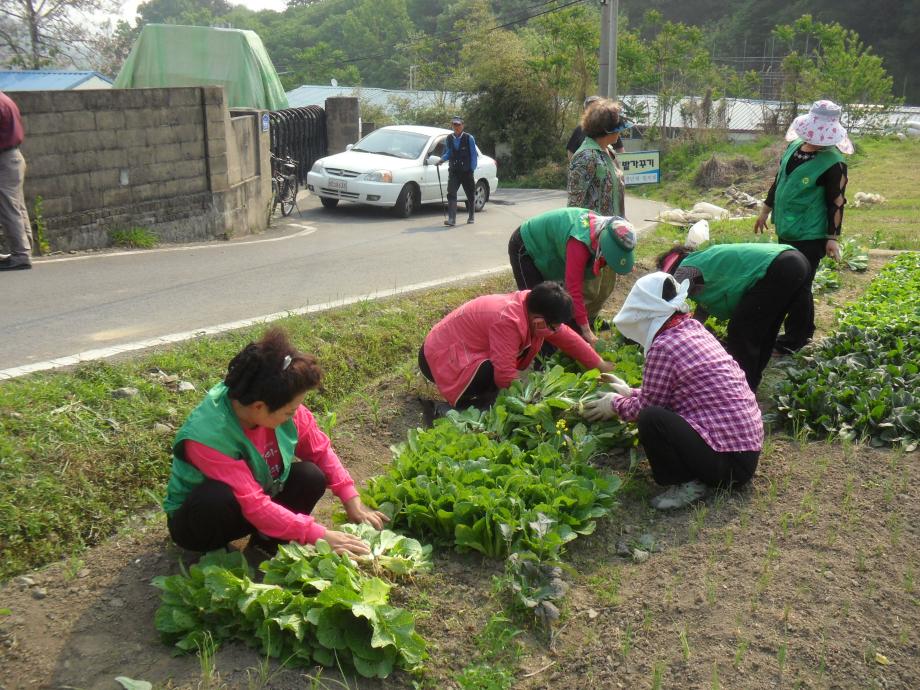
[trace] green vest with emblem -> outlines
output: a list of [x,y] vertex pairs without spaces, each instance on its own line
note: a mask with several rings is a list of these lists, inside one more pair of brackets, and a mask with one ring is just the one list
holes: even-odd
[[769,267],[779,254],[795,249],[787,244],[761,243],[736,243],[710,246],[706,249],[688,254],[680,264],[680,268],[687,267],[695,268],[702,273],[704,283],[701,291],[690,297],[714,316],[723,320],[730,319],[743,295],[757,282],[762,279]]
[[797,241],[823,239],[827,236],[828,224],[828,212],[824,187],[817,185],[817,179],[832,166],[845,160],[843,155],[835,148],[829,148],[818,151],[812,160],[804,162],[790,173],[786,173],[787,165],[792,156],[804,142],[798,138],[788,146],[781,160],[774,201],[773,218],[777,234],[781,241]]
[[[524,222],[520,228],[521,236],[526,249],[545,280],[559,281],[564,284],[566,265],[566,245],[570,237],[584,244],[593,255],[591,248],[589,210],[575,207],[567,207],[546,212]],[[594,278],[593,269],[593,261],[589,261],[586,267],[584,277],[586,281]]]
[[269,496],[273,496],[281,490],[290,472],[298,439],[298,433],[293,420],[288,420],[274,430],[282,460],[282,469],[278,478],[274,479],[264,458],[244,433],[228,396],[226,385],[222,382],[213,387],[202,402],[194,409],[178,432],[173,445],[172,465],[163,510],[170,515],[182,505],[190,492],[205,479],[204,475],[184,458],[184,441],[193,440],[237,460],[246,462],[253,476]]

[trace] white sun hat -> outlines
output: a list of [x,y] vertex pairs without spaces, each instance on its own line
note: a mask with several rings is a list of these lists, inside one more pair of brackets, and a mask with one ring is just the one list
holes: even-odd
[[820,100],[814,102],[808,114],[797,117],[790,126],[786,134],[786,141],[792,141],[799,138],[810,144],[817,146],[836,146],[842,153],[849,154],[854,153],[854,148],[845,128],[840,122],[841,112],[840,106],[829,100]]

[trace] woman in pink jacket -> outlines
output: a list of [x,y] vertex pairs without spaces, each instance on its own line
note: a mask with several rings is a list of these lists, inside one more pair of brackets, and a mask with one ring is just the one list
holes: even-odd
[[572,298],[558,282],[542,282],[532,289],[506,294],[485,295],[469,301],[447,315],[431,330],[419,352],[419,367],[425,377],[436,384],[441,394],[454,407],[465,408],[471,405],[482,409],[491,405],[500,389],[507,388],[533,360],[546,340],[588,368],[611,371],[612,365],[602,360],[589,344],[565,323],[572,318],[573,308]]

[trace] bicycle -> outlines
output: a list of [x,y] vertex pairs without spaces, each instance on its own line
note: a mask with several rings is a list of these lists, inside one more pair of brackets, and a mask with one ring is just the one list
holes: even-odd
[[297,205],[296,197],[299,190],[299,180],[296,172],[297,166],[295,161],[289,157],[281,157],[271,154],[272,184],[272,201],[271,216],[274,216],[276,208],[280,205],[282,216],[288,216]]

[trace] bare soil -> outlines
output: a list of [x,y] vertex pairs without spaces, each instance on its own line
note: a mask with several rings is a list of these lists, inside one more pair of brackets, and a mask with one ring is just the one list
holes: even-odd
[[[630,473],[626,456],[605,458],[604,465],[628,477],[615,516],[600,523],[594,535],[578,539],[568,551],[567,579],[571,583],[560,621],[550,637],[530,629],[517,638],[523,649],[514,687],[536,689],[659,687],[666,688],[915,688],[920,687],[920,603],[916,582],[920,568],[920,466],[917,454],[789,437],[777,431],[769,437],[755,479],[743,492],[717,494],[689,509],[664,514],[649,508],[648,498],[658,491],[643,463]],[[474,554],[438,553],[434,572],[394,591],[395,603],[414,611],[419,631],[429,642],[431,660],[420,679],[399,672],[382,682],[369,682],[315,669],[285,670],[263,665],[254,650],[232,645],[218,650],[210,676],[195,656],[174,657],[152,627],[159,594],[149,583],[153,576],[177,572],[180,559],[188,557],[169,543],[161,515],[141,516],[115,536],[77,559],[61,562],[0,585],[0,629],[0,689],[37,688],[117,689],[116,675],[147,680],[162,688],[335,688],[458,688],[459,673],[480,656],[475,639],[500,606],[491,584],[503,566]],[[404,439],[406,430],[421,424],[420,381],[396,377],[383,381],[339,416],[344,420],[332,435],[339,454],[358,482],[382,471],[390,457],[389,446]],[[862,289],[868,274],[828,298],[817,299],[819,327],[829,326],[834,308]],[[327,496],[321,503],[320,517],[328,520],[336,502]],[[651,553],[646,561],[633,557],[636,546]],[[872,274],[884,260],[873,257]]]

